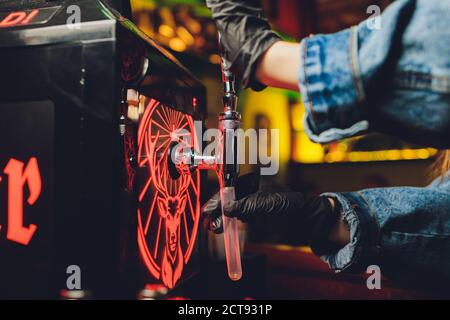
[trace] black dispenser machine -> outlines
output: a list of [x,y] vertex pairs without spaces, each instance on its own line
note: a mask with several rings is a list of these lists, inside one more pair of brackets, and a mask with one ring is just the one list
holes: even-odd
[[135,27],[126,17],[130,8],[119,1],[84,0],[76,1],[0,1],[0,297],[41,298],[112,298],[116,297],[133,298],[139,293],[151,295],[162,290],[176,288],[195,276],[198,271],[205,243],[199,223],[202,173],[198,170],[174,180],[167,171],[167,153],[172,142],[182,141],[191,147],[201,149],[201,137],[197,137],[195,128],[201,127],[206,111],[204,87],[169,53]]

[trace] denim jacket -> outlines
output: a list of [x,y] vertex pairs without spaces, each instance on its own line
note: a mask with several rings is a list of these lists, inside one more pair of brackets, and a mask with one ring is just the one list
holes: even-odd
[[[381,29],[373,29],[366,20],[357,26],[334,34],[311,36],[301,42],[301,57],[302,61],[299,86],[307,111],[305,127],[310,139],[321,144],[375,130],[400,137],[413,142],[445,148],[450,148],[450,0],[397,0],[387,8],[381,17]],[[450,290],[450,173],[443,181],[437,180],[425,188],[402,187],[371,189],[355,192],[326,194],[339,201],[343,209],[343,218],[350,226],[351,242],[336,253],[320,256],[336,272],[346,271],[357,272],[365,271],[368,266],[374,264],[380,266],[382,273],[394,279],[407,282],[412,285],[430,285],[435,288],[439,286]]]
[[450,290],[450,172],[445,179],[438,178],[431,184],[425,188],[409,187],[400,187],[369,189],[356,192],[335,193],[324,194],[338,200],[342,208],[343,218],[348,224],[350,230],[351,242],[334,254],[320,256],[335,272],[365,272],[367,267],[371,265],[376,265],[380,267],[382,274],[400,282],[404,282],[412,286],[425,287]]
[[362,134],[368,131],[377,131],[397,136],[411,142],[450,149],[450,0],[396,0],[380,16],[380,28],[376,29],[372,18],[356,26],[331,35],[315,35],[301,41],[301,65],[299,79],[299,86],[306,108],[305,129],[311,140],[320,143],[326,143],[344,138]]

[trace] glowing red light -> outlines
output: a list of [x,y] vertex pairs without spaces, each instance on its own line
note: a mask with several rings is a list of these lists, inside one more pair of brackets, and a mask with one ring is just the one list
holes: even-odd
[[34,18],[39,14],[39,10],[38,9],[34,9],[28,13],[24,11],[14,12],[9,13],[1,22],[0,20],[0,28],[3,27],[10,27],[18,25],[25,25],[31,23]]
[[190,300],[189,298],[181,296],[175,296],[167,298],[167,300],[173,300],[177,301]]
[[0,22],[0,27],[8,27],[13,26],[18,24],[26,18],[26,13],[24,12],[12,12],[5,18]]
[[24,170],[24,163],[15,159],[10,159],[3,172],[8,176],[8,216],[7,239],[11,241],[19,243],[23,245],[28,245],[37,230],[37,226],[35,224],[31,224],[27,227],[23,226],[24,203],[24,190],[26,186],[30,192],[27,201],[28,205],[31,206],[35,204],[41,194],[42,184],[37,159],[33,157],[29,161]]
[[29,24],[39,13],[39,11],[40,10],[36,9],[32,11],[30,11],[32,12],[28,14],[25,19],[23,19],[20,23],[23,25]]
[[169,175],[167,163],[168,152],[171,142],[176,141],[187,147],[196,147],[195,129],[192,117],[164,106],[154,99],[150,99],[139,126],[138,133],[138,163],[140,168],[146,168],[147,179],[139,191],[138,228],[138,243],[140,254],[144,263],[152,276],[160,281],[169,288],[173,288],[181,277],[184,267],[189,261],[195,243],[200,215],[200,175],[198,171],[188,175],[182,174],[177,180],[173,180]]

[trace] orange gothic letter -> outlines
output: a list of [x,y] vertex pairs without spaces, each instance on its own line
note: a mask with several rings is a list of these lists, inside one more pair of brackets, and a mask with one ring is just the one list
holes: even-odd
[[30,192],[27,202],[29,205],[33,205],[40,196],[42,184],[37,159],[33,157],[29,161],[25,169],[23,169],[24,163],[14,159],[10,160],[4,170],[4,173],[8,175],[8,222],[7,239],[24,245],[28,245],[34,234],[36,232],[37,226],[31,223],[28,227],[23,227],[23,191],[26,185]]

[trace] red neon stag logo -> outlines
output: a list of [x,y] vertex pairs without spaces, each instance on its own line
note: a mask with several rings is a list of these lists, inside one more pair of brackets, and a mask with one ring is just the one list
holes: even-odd
[[173,194],[169,193],[170,186],[171,182],[166,169],[161,173],[158,169],[162,167],[157,165],[157,154],[155,151],[155,145],[158,138],[157,135],[154,142],[150,142],[150,154],[153,154],[153,160],[149,166],[150,168],[157,194],[158,213],[164,222],[165,230],[165,245],[163,251],[163,256],[161,266],[161,276],[163,281],[169,288],[173,287],[180,277],[183,269],[184,260],[180,244],[180,227],[181,217],[185,212],[187,196],[186,192],[190,183],[190,177],[186,175],[181,175],[177,182],[172,186]]
[[[24,191],[25,187],[28,187],[29,193],[27,200],[28,205],[33,206],[38,199],[41,193],[42,186],[40,173],[37,160],[36,158],[31,158],[24,169],[24,163],[15,159],[10,159],[3,172],[8,176],[8,216],[7,239],[27,246],[38,228],[35,224],[30,224],[27,228],[23,224],[24,202]],[[0,176],[0,182],[2,182],[2,178]]]
[[[185,265],[189,261],[196,238],[200,213],[199,198],[199,175],[198,170],[191,175],[181,175],[177,180],[173,180],[169,174],[167,164],[168,151],[170,143],[174,141],[187,144],[182,135],[190,135],[189,141],[195,141],[193,121],[190,117],[161,105],[156,100],[150,100],[141,122],[138,133],[138,154],[139,166],[147,169],[148,178],[140,193],[139,200],[140,204],[138,212],[138,243],[141,255],[148,269],[153,276],[169,288],[173,288],[181,277]],[[151,185],[153,192],[148,194]]]

